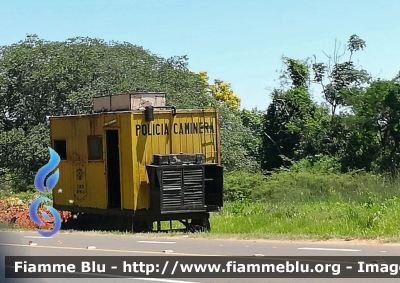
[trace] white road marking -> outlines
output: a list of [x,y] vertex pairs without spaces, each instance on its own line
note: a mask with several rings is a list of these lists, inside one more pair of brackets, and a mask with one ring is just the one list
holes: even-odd
[[43,239],[47,239],[52,238],[54,237],[50,237],[36,236],[23,236],[26,238],[32,238]]
[[386,251],[379,251],[382,253],[386,253]]
[[311,250],[328,251],[339,251],[354,252],[358,252],[362,250],[350,249],[343,249],[327,248],[314,248],[304,247],[302,248],[297,248],[300,250]]
[[150,243],[157,244],[176,244],[176,242],[172,242],[158,241],[136,241],[139,243],[147,243],[152,244]]

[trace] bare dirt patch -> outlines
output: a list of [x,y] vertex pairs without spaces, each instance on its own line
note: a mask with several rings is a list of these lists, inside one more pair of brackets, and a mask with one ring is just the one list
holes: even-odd
[[[5,199],[0,199],[0,223],[4,225],[9,225],[15,228],[24,229],[30,229],[39,228],[45,230],[54,228],[54,218],[52,214],[48,212],[46,208],[39,208],[37,212],[38,215],[44,225],[45,226],[40,226],[34,223],[31,218],[29,214],[29,205],[23,202],[17,198],[9,198]],[[59,211],[62,222],[67,222],[72,216],[70,212]],[[47,220],[42,216],[42,212],[46,212],[49,217],[49,220]]]

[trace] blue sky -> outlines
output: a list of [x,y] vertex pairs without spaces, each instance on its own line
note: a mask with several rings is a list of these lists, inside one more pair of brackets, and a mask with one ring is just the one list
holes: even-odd
[[389,79],[394,77],[400,70],[400,21],[398,15],[400,8],[400,0],[361,1],[342,0],[330,1],[305,1],[284,0],[280,1],[194,0],[123,0],[107,1],[103,0],[35,1],[8,1],[2,1],[0,12],[0,45],[8,45],[23,39],[28,34],[36,34],[41,38],[48,40],[64,40],[71,37],[80,36],[96,37],[107,40],[125,41],[142,46],[154,53],[166,57],[177,55],[188,55],[191,71],[207,71],[211,79],[220,78],[232,84],[232,89],[242,100],[242,107],[266,109],[270,101],[268,88],[276,87],[282,55],[298,59],[302,59],[314,55],[325,61],[323,51],[333,53],[335,39],[345,44],[351,34],[356,34],[366,41],[368,48],[356,57],[360,64],[374,76]]

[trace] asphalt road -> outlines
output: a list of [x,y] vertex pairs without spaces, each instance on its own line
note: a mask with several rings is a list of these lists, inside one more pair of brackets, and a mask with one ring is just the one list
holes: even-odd
[[[342,283],[357,282],[369,283],[376,282],[398,282],[399,279],[303,279],[252,279],[230,278],[209,279],[183,278],[172,279],[158,278],[134,278],[130,277],[118,278],[105,277],[104,279],[95,278],[63,279],[4,279],[4,273],[5,267],[4,256],[129,256],[197,256],[213,255],[220,256],[247,256],[262,255],[266,257],[277,257],[300,256],[306,258],[310,256],[341,256],[344,262],[350,256],[372,256],[379,259],[385,256],[399,256],[400,264],[400,245],[388,244],[361,244],[349,242],[275,242],[271,241],[198,239],[187,237],[155,237],[141,238],[137,236],[88,234],[60,232],[51,238],[43,238],[35,232],[0,232],[0,250],[1,258],[0,283],[69,283],[73,282],[86,283],[127,282],[127,280],[141,282],[182,283],[213,282],[217,283],[272,282],[282,283],[297,282],[338,282]],[[28,245],[30,240],[35,245]]]

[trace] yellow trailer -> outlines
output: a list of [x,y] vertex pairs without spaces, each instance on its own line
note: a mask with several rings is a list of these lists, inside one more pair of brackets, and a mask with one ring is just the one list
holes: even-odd
[[95,113],[86,115],[74,115],[50,117],[50,131],[52,146],[62,159],[59,165],[60,178],[57,186],[61,188],[60,193],[55,190],[53,197],[53,204],[56,209],[95,216],[104,223],[104,216],[114,224],[119,221],[133,226],[136,231],[151,230],[155,221],[160,228],[160,222],[167,220],[179,220],[191,229],[210,229],[209,213],[220,209],[223,205],[223,169],[221,165],[219,121],[218,111],[213,109],[195,110],[176,109],[165,105],[165,94],[154,93],[134,94],[94,98]]

